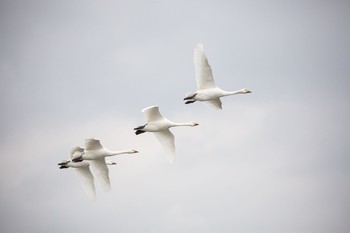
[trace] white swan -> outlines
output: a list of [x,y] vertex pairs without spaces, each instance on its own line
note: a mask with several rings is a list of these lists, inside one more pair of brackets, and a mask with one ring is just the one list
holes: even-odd
[[85,160],[89,161],[93,169],[95,177],[98,179],[102,186],[104,191],[107,192],[111,189],[110,185],[109,172],[106,163],[105,158],[111,156],[123,154],[131,154],[138,153],[138,151],[134,150],[115,151],[111,151],[107,149],[102,146],[99,140],[93,139],[85,139],[85,149],[83,153],[72,159],[73,162],[79,162]]
[[71,168],[75,168],[75,170],[86,194],[91,200],[95,200],[96,195],[95,193],[94,178],[90,170],[90,165],[89,163],[84,161],[75,163],[74,164],[71,160],[72,159],[81,155],[84,151],[84,149],[80,147],[73,147],[71,151],[70,156],[70,160],[69,160],[65,160],[58,164],[60,167],[60,169],[63,169],[71,167]]
[[169,159],[171,163],[174,161],[175,153],[175,145],[174,140],[175,142],[174,136],[168,128],[180,126],[196,126],[199,124],[195,122],[179,123],[173,122],[163,117],[159,111],[159,106],[150,106],[141,110],[144,114],[147,122],[145,125],[134,128],[136,135],[146,132],[153,132],[162,145],[171,152]]
[[235,91],[225,91],[217,87],[215,84],[212,73],[212,70],[209,64],[206,56],[204,52],[203,44],[198,43],[194,50],[194,55],[195,73],[198,90],[195,92],[188,93],[184,98],[185,104],[189,104],[198,101],[202,101],[213,107],[217,109],[222,109],[222,104],[220,98],[221,97],[238,94],[246,94],[252,92],[245,88]]

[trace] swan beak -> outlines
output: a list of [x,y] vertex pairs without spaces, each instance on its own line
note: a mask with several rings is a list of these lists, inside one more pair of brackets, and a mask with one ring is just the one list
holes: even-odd
[[249,90],[248,89],[246,93],[253,93]]
[[199,124],[195,122],[194,121],[194,126],[198,126]]
[[132,153],[138,153],[140,152],[136,150],[132,150]]

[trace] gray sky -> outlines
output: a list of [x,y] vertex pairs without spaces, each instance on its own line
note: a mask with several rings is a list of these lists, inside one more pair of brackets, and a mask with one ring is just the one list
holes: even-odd
[[[151,232],[189,232],[298,233],[349,232],[350,202],[349,118],[350,4],[346,1],[158,1],[0,1],[0,98],[1,116],[0,131],[1,165],[0,174],[0,232],[34,232]],[[84,144],[84,138],[97,137],[107,148],[115,150],[134,148],[142,152],[136,156],[122,156],[114,158],[118,165],[110,169],[112,191],[104,194],[97,185],[97,202],[89,201],[72,170],[59,170],[56,163],[67,158],[71,147]],[[215,111],[200,103],[184,106],[182,99],[186,93],[196,89],[192,53],[197,42],[203,42],[217,85],[227,91],[247,87],[253,94],[223,98],[223,111]],[[168,164],[164,151],[154,136],[150,134],[135,136],[132,128],[145,122],[140,110],[148,105],[160,105],[161,112],[168,118],[175,121],[197,121],[199,127],[173,129],[176,139],[177,153],[175,165]]]

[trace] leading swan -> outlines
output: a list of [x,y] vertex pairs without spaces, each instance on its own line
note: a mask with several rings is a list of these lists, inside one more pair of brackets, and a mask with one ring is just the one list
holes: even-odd
[[221,97],[238,94],[247,94],[252,92],[245,88],[235,91],[225,91],[217,87],[215,84],[211,68],[209,64],[206,56],[204,52],[203,44],[200,43],[196,45],[194,51],[194,55],[195,73],[198,90],[196,92],[192,92],[186,95],[184,99],[186,105],[197,101],[202,101],[206,103],[212,107],[216,109],[222,109],[222,104],[220,98]]

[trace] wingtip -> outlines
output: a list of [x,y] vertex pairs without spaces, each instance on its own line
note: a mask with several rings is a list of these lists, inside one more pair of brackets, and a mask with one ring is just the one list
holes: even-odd
[[143,112],[149,109],[155,108],[159,108],[159,106],[157,105],[154,105],[146,107],[140,111]]
[[202,42],[200,42],[196,44],[196,49],[203,50],[204,50],[204,46]]

